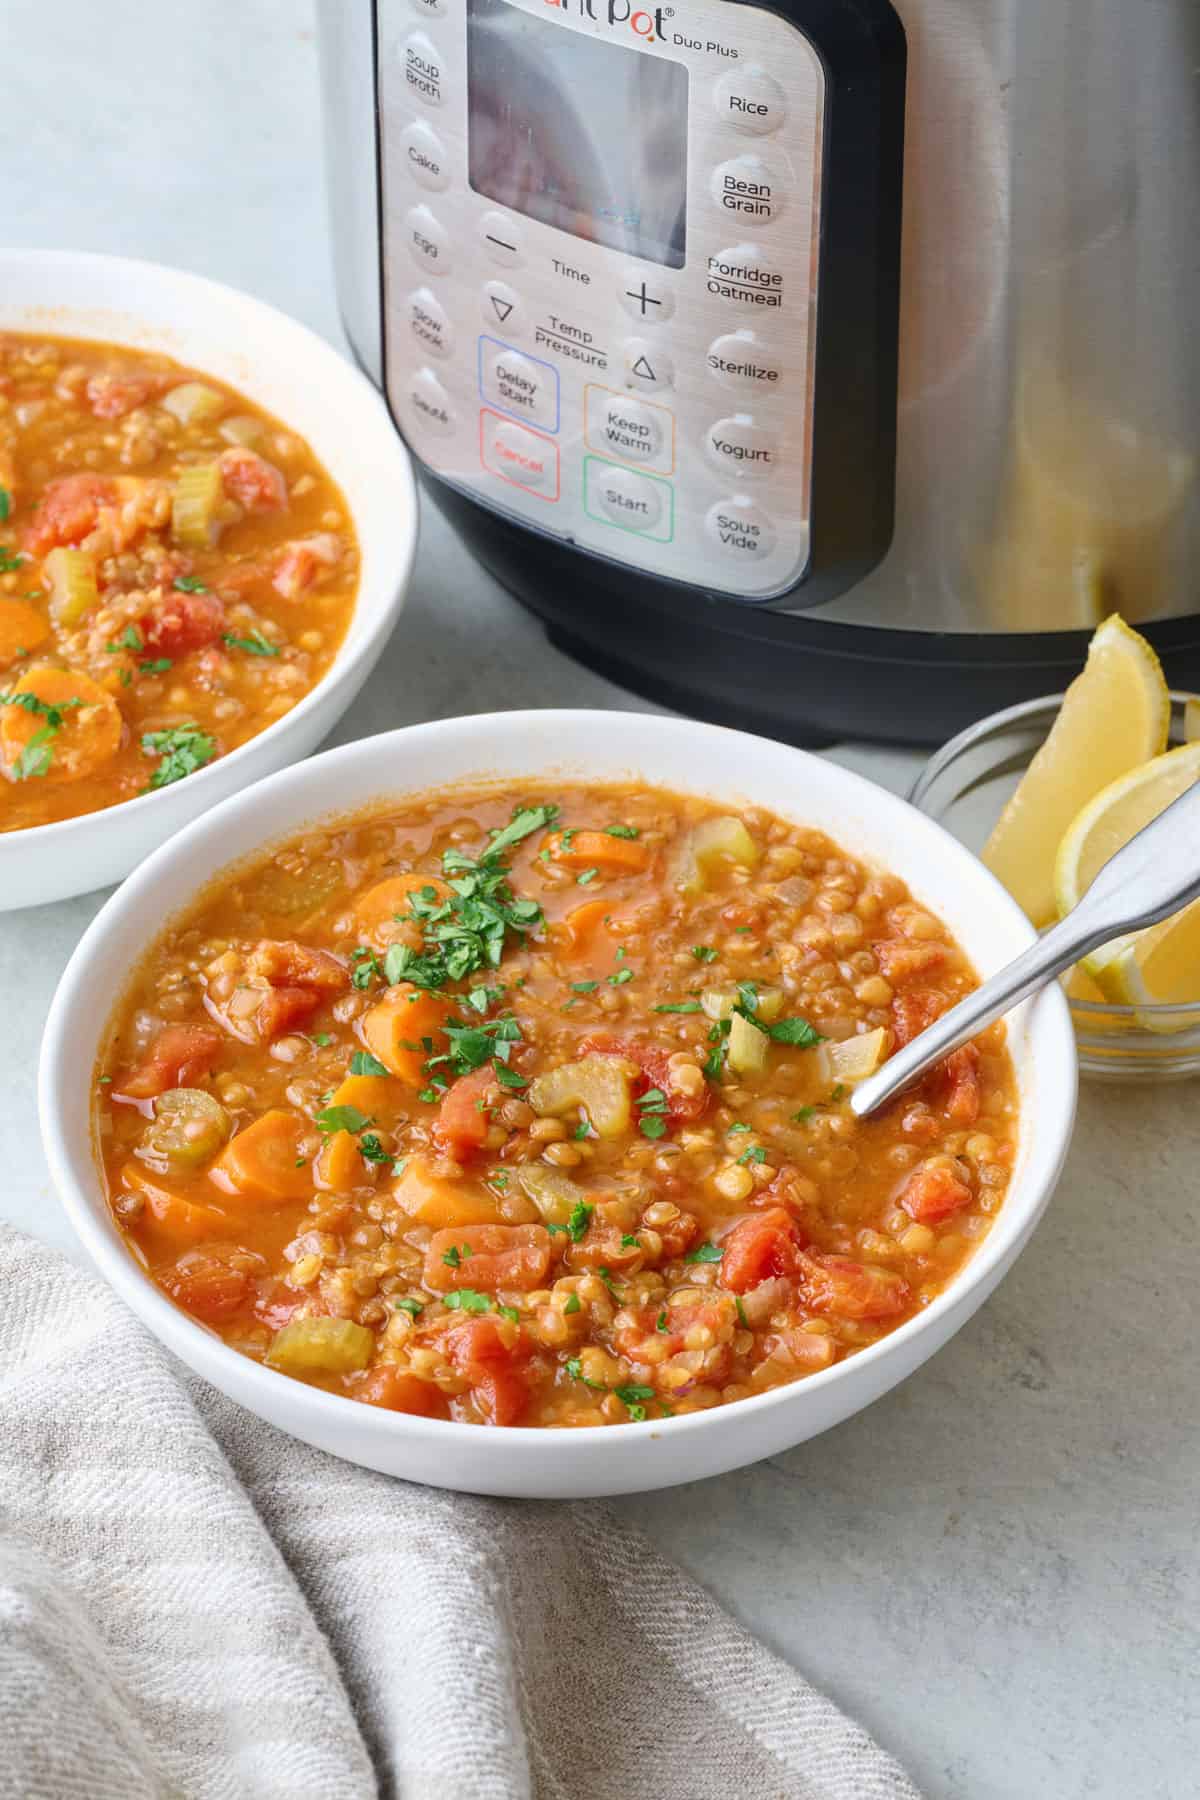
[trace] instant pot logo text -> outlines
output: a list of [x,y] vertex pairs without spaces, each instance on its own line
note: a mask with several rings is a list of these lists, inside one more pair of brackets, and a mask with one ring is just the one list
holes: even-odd
[[546,4],[561,10],[575,9],[595,22],[605,23],[611,28],[626,26],[646,42],[665,40],[668,34],[664,21],[674,17],[674,7],[659,5],[648,10],[636,7],[631,0],[544,0]]

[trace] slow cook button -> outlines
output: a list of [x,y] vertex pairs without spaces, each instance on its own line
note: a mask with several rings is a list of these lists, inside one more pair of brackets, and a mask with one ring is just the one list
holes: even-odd
[[723,162],[714,171],[710,187],[712,198],[721,211],[740,221],[760,226],[776,221],[784,207],[783,180],[778,170],[754,154],[748,154]]
[[414,32],[405,42],[402,53],[405,83],[408,91],[428,106],[441,107],[443,100],[443,77],[442,60],[431,39],[424,32]]
[[756,245],[745,243],[718,251],[707,258],[707,292],[740,308],[781,309],[783,304],[784,276],[776,258]]
[[705,437],[705,450],[712,465],[744,477],[760,477],[774,472],[778,458],[778,439],[775,433],[756,424],[749,415],[737,415],[720,420],[710,428]]
[[639,534],[658,534],[664,519],[664,496],[671,494],[668,485],[589,458],[587,465],[588,486],[587,497],[588,510],[612,524]]
[[787,114],[786,96],[778,81],[760,67],[752,66],[727,73],[718,83],[714,91],[714,101],[718,115],[727,125],[744,134],[757,136],[771,134],[779,130]]
[[480,381],[481,397],[493,406],[551,432],[557,432],[559,421],[559,392],[557,370],[483,334],[480,339]]
[[757,562],[768,556],[775,547],[776,533],[772,522],[767,514],[750,500],[739,496],[717,502],[705,515],[706,534],[721,552],[732,559],[744,562]]
[[455,415],[448,396],[436,374],[431,369],[421,369],[412,378],[408,389],[411,406],[418,422],[433,433],[444,436],[454,429]]
[[559,485],[559,453],[556,445],[522,426],[504,419],[485,408],[480,415],[481,443],[481,460],[485,468],[507,482],[552,502],[557,501]]
[[442,191],[448,187],[450,178],[445,149],[437,135],[430,126],[417,120],[405,130],[401,137],[401,150],[408,173],[421,186],[432,191]]
[[411,329],[414,336],[427,352],[442,357],[448,356],[453,346],[453,339],[447,314],[430,289],[422,287],[411,294],[408,301]]
[[405,216],[404,226],[411,254],[418,264],[436,276],[446,275],[449,267],[449,240],[445,230],[428,206],[420,205],[410,209]]
[[722,385],[735,391],[768,393],[779,389],[782,379],[782,368],[779,356],[764,348],[760,338],[753,331],[745,330],[719,336],[710,346],[706,356],[706,363],[710,372]]

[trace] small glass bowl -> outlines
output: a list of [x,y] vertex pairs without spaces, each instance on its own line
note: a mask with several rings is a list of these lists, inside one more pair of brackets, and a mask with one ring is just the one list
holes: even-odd
[[[951,740],[930,758],[909,795],[911,802],[978,854],[1027,767],[1046,739],[1061,709],[1062,694],[1026,702],[986,717]],[[1078,998],[1068,992],[1083,1075],[1118,1082],[1182,1080],[1200,1074],[1200,993],[1195,1004],[1134,1008]],[[1185,695],[1172,693],[1171,747],[1185,743]]]

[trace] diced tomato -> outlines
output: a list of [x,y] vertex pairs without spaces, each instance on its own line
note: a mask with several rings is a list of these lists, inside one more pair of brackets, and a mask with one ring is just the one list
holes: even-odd
[[312,988],[296,986],[267,987],[255,1015],[258,1036],[265,1042],[270,1042],[307,1022],[320,1006],[322,996]]
[[467,1157],[483,1146],[490,1124],[490,1117],[484,1106],[484,1098],[489,1088],[496,1086],[496,1076],[490,1063],[455,1081],[442,1098],[433,1134],[447,1153],[460,1159]]
[[474,1400],[489,1425],[504,1426],[518,1423],[529,1406],[530,1392],[528,1380],[529,1345],[519,1326],[489,1316],[467,1319],[451,1328],[444,1339],[445,1349],[454,1367],[470,1384]]
[[862,1320],[890,1317],[903,1312],[910,1303],[910,1290],[906,1281],[894,1271],[834,1255],[801,1255],[808,1302],[817,1311]]
[[795,1218],[782,1207],[774,1207],[741,1220],[724,1239],[719,1275],[720,1284],[732,1293],[745,1293],[768,1278],[793,1276],[796,1272],[800,1241]]
[[98,418],[109,420],[121,418],[161,392],[171,377],[160,373],[127,371],[120,373],[98,373],[88,380],[86,388],[87,400],[93,414]]
[[77,473],[53,479],[46,485],[32,521],[24,534],[23,547],[35,556],[42,557],[53,547],[77,545],[95,528],[101,508],[115,504],[117,496],[116,484],[108,478],[88,473]]
[[449,1419],[450,1411],[447,1400],[435,1384],[385,1364],[377,1367],[355,1382],[350,1389],[354,1398],[380,1408],[428,1418]]
[[442,1230],[434,1233],[426,1251],[424,1283],[439,1293],[464,1287],[492,1295],[507,1288],[528,1291],[543,1285],[549,1269],[551,1250],[550,1235],[544,1226],[480,1224]]
[[910,1177],[899,1198],[899,1205],[914,1221],[924,1224],[936,1223],[952,1215],[971,1203],[973,1197],[971,1189],[949,1162],[935,1162],[916,1169]]
[[941,995],[930,990],[917,989],[897,996],[893,1003],[893,1026],[897,1048],[904,1047],[939,1018],[947,1004]]
[[261,513],[283,510],[287,502],[287,489],[285,480],[279,469],[251,449],[237,445],[223,452],[220,459],[222,480],[226,493],[249,513]]
[[909,980],[915,975],[928,973],[945,963],[948,952],[945,945],[901,939],[877,941],[871,947],[884,977],[893,984],[900,984]]
[[166,1026],[159,1031],[150,1046],[145,1060],[119,1085],[118,1093],[137,1099],[149,1099],[177,1086],[196,1086],[211,1073],[221,1049],[222,1035],[214,1029],[202,1025],[180,1024]]
[[178,658],[192,651],[205,648],[220,638],[225,626],[225,611],[222,602],[213,594],[193,594],[170,591],[153,610],[137,622],[146,652],[150,656]]
[[323,570],[332,567],[340,558],[342,541],[332,534],[317,534],[312,537],[286,545],[275,567],[272,578],[272,586],[285,599],[294,600],[312,586]]
[[979,1070],[980,1054],[976,1044],[967,1044],[947,1058],[942,1067],[949,1091],[945,1106],[946,1116],[957,1125],[973,1125],[978,1119],[981,1100],[981,1083]]
[[653,1087],[659,1090],[666,1096],[671,1122],[677,1124],[692,1121],[700,1117],[708,1106],[709,1092],[707,1084],[694,1094],[686,1094],[671,1085],[670,1052],[633,1040],[620,1038],[611,1033],[597,1032],[584,1038],[580,1047],[581,1055],[588,1053],[618,1055],[637,1064],[642,1071],[642,1078],[637,1091],[642,1094]]
[[[172,1265],[156,1271],[156,1282],[180,1307],[205,1323],[214,1324],[229,1320],[246,1306],[254,1290],[254,1267],[233,1266],[235,1257],[241,1263],[250,1263],[250,1258],[235,1245],[209,1245],[185,1253]],[[261,1265],[262,1259],[254,1256],[253,1264]]]

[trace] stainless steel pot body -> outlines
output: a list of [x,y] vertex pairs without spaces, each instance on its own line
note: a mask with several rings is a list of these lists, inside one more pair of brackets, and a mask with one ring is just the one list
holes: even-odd
[[[909,49],[905,164],[896,530],[890,553],[866,579],[821,610],[822,620],[891,630],[1022,634],[1084,629],[1116,607],[1133,620],[1166,620],[1200,610],[1200,158],[1200,6],[1187,0],[898,0]],[[319,0],[330,185],[340,291],[347,330],[365,367],[379,377],[379,271],[371,10],[365,0]],[[802,586],[786,609],[805,611]]]

